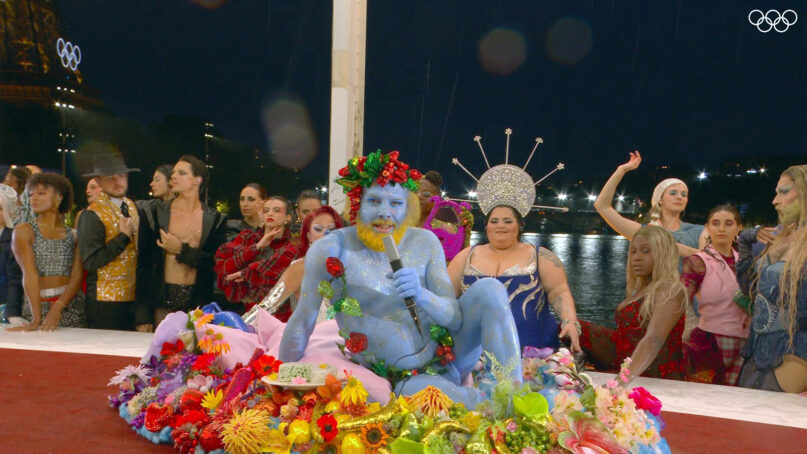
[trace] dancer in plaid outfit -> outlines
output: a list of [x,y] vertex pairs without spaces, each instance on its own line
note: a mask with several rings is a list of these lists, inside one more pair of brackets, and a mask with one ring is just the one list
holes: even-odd
[[681,280],[687,288],[691,304],[696,294],[699,302],[700,320],[683,346],[688,368],[687,379],[691,381],[729,385],[735,385],[742,365],[742,358],[739,353],[749,333],[750,318],[747,312],[733,301],[739,288],[735,273],[735,264],[738,258],[737,253],[732,246],[740,230],[740,215],[736,208],[730,205],[720,205],[710,211],[706,227],[708,234],[707,244],[703,251],[685,258]]

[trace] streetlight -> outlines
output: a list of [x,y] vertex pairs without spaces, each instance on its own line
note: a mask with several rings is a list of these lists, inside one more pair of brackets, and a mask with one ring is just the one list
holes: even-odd
[[[215,126],[211,123],[205,121],[203,136],[205,140],[205,163],[206,167],[212,169],[212,166],[210,165],[209,148],[209,144],[210,140],[214,137],[210,130]],[[207,185],[205,189],[205,205],[208,201],[208,197],[209,185]]]
[[477,192],[475,191],[469,191],[468,193],[468,197],[472,199],[478,198],[477,197]]
[[697,179],[700,180],[705,180],[707,177],[707,173],[704,171],[702,171],[698,174]]
[[566,193],[559,193],[557,196],[558,199],[562,201],[563,201],[567,200],[568,196]]
[[597,197],[597,195],[595,194],[589,194],[587,198],[588,198],[588,200],[592,202],[596,201]]
[[625,200],[625,196],[623,195],[618,195],[617,199],[618,199],[619,202],[623,202]]

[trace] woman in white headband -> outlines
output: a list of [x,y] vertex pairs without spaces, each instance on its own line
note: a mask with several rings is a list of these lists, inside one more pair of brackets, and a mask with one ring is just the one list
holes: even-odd
[[[691,255],[702,249],[706,242],[704,226],[687,223],[680,219],[687,205],[688,199],[688,188],[684,182],[675,178],[670,178],[662,181],[655,188],[652,195],[648,224],[662,226],[670,232],[678,244],[679,254],[682,258]],[[633,170],[637,169],[641,162],[641,155],[637,150],[630,154],[629,161],[619,166],[606,182],[594,204],[595,208],[602,218],[618,233],[630,240],[642,225],[618,213],[612,205],[613,198],[617,187],[624,175]]]

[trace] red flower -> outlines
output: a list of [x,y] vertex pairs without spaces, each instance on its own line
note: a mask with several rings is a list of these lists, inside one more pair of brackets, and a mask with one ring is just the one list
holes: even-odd
[[320,433],[326,443],[330,442],[336,437],[338,433],[337,422],[334,416],[330,414],[325,414],[316,421],[318,426],[320,427]]
[[399,157],[400,154],[399,151],[395,150],[388,153],[389,160],[392,161],[397,161]]
[[338,174],[342,177],[348,177],[350,172],[348,167],[342,167],[338,172]]
[[414,180],[416,181],[422,178],[422,174],[416,169],[413,169],[409,170],[409,177]]
[[273,372],[277,372],[279,366],[282,362],[278,361],[272,356],[262,355],[251,363],[251,367],[255,373],[257,377],[262,377],[268,374]]
[[169,405],[161,405],[153,401],[146,409],[144,421],[144,425],[146,429],[152,432],[158,432],[173,422],[173,417],[174,409]]
[[181,340],[177,340],[176,344],[172,344],[167,342],[163,343],[162,351],[159,353],[163,356],[170,356],[175,354],[180,353],[184,350],[185,344]]
[[206,374],[210,372],[210,366],[216,358],[216,354],[210,353],[206,353],[198,356],[191,367],[191,369],[195,371],[199,371]]
[[312,391],[312,392],[305,393],[301,398],[305,406],[314,407],[316,404],[318,400],[317,394],[316,393]]
[[344,275],[344,266],[338,258],[334,257],[329,257],[326,261],[327,272],[333,276],[333,277],[338,278]]
[[180,411],[186,412],[192,410],[202,410],[202,401],[204,397],[204,394],[197,390],[193,389],[187,389],[180,398]]
[[310,422],[313,412],[313,407],[309,406],[303,406],[298,408],[298,412],[295,418],[295,419],[299,419],[308,422]]
[[349,338],[345,343],[346,348],[352,353],[356,354],[360,353],[365,350],[368,346],[368,337],[364,334],[355,332],[351,332]]
[[177,416],[170,424],[172,428],[178,428],[185,424],[190,424],[199,427],[204,427],[210,423],[210,417],[206,412],[198,410],[188,410]]
[[223,448],[223,444],[221,439],[218,433],[206,426],[199,435],[199,443],[204,450],[208,452]]

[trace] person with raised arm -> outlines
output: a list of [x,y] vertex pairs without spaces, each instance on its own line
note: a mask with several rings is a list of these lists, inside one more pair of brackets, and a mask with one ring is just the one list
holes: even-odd
[[[688,202],[689,190],[684,182],[675,178],[668,178],[659,183],[654,189],[652,194],[648,225],[659,225],[668,230],[678,244],[678,251],[681,257],[689,256],[699,251],[705,245],[706,237],[704,226],[687,223],[681,220],[681,216],[686,208]],[[637,169],[641,163],[641,156],[638,150],[630,153],[629,161],[619,166],[606,182],[594,203],[594,207],[603,219],[619,234],[630,240],[642,225],[619,214],[612,204],[616,189],[622,179],[627,173]]]

